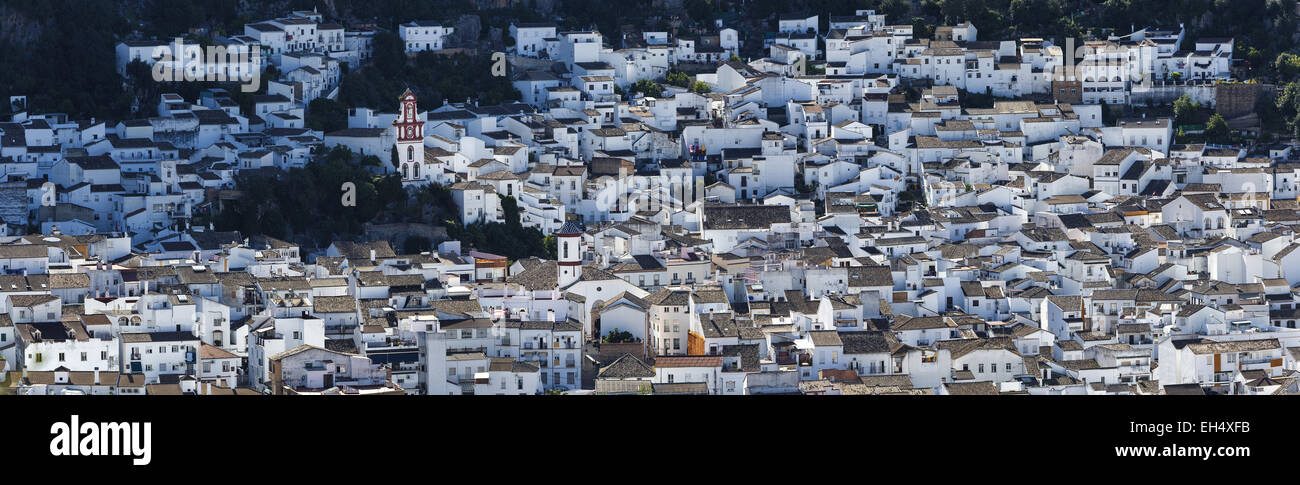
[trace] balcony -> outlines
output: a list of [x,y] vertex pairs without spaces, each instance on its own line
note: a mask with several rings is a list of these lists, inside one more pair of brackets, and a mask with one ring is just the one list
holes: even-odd
[[1122,365],[1116,366],[1120,375],[1131,375],[1135,374],[1142,375],[1146,375],[1150,373],[1150,369],[1149,365],[1143,364],[1131,364],[1127,365]]
[[778,365],[795,365],[797,361],[796,362],[796,357],[792,355],[788,352],[778,352],[775,359]]
[[1239,362],[1239,368],[1242,370],[1262,370],[1267,371],[1273,368],[1271,363],[1273,359],[1263,358],[1258,358],[1256,359],[1241,359]]

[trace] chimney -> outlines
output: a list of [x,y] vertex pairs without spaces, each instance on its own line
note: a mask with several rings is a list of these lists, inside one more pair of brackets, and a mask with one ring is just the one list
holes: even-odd
[[375,264],[376,260],[376,250],[372,248],[371,250],[370,248],[370,262],[372,265]]

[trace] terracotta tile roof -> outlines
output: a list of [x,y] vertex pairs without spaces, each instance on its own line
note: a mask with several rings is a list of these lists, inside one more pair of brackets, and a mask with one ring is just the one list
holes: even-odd
[[659,368],[692,367],[720,367],[722,364],[722,356],[660,356],[655,358],[654,367]]

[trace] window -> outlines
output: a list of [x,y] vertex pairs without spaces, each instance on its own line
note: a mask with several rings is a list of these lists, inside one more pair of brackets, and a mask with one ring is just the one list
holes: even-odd
[[984,364],[979,364],[978,369],[978,373],[983,373],[985,372],[984,368],[985,370]]
[[61,352],[59,353],[58,354],[58,361],[60,362],[64,362],[65,360],[65,354]]

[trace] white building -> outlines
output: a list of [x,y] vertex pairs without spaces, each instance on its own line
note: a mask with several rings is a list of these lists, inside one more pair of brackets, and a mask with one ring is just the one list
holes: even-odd
[[454,32],[454,27],[446,27],[432,21],[412,21],[399,26],[399,35],[405,44],[406,53],[444,49],[446,37]]

